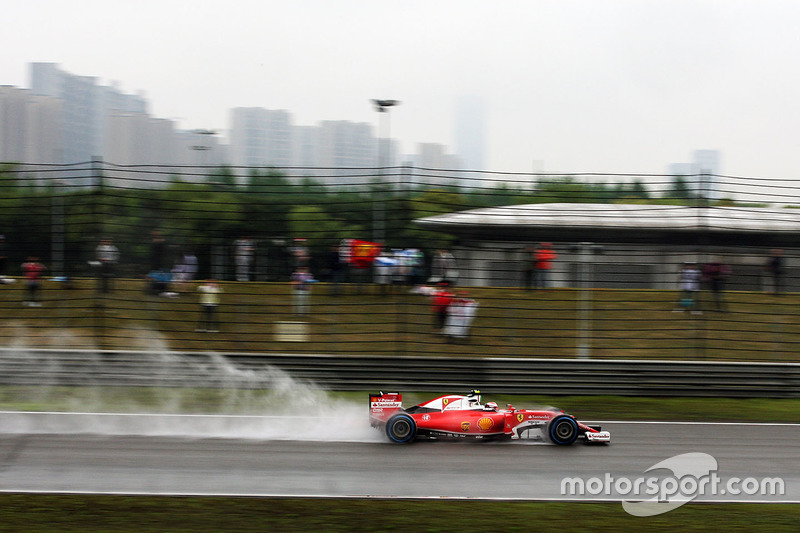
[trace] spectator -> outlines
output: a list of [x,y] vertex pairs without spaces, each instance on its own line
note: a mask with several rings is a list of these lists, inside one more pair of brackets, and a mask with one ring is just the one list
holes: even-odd
[[391,254],[395,262],[394,268],[392,270],[392,285],[402,286],[406,284],[409,276],[410,270],[408,266],[408,259],[406,250],[400,248],[391,250]]
[[468,340],[470,328],[474,320],[478,305],[477,302],[469,297],[467,291],[460,291],[449,305],[444,331],[449,340],[458,341],[464,341]]
[[773,294],[778,295],[782,293],[783,289],[784,263],[783,250],[781,249],[773,249],[770,256],[765,265],[765,269],[770,273],[772,280]]
[[236,277],[237,281],[249,281],[251,268],[252,263],[255,251],[255,245],[253,239],[249,237],[241,237],[234,242],[234,250],[236,269]]
[[199,268],[199,263],[197,258],[194,252],[190,250],[184,253],[183,260],[184,269],[183,274],[183,282],[192,282],[195,278],[198,272]]
[[170,284],[173,279],[172,273],[167,263],[167,244],[165,239],[159,230],[152,230],[151,235],[150,258],[150,269],[146,277],[148,279],[147,292],[150,294],[166,297],[175,297],[179,294],[170,290]]
[[436,283],[445,283],[448,285],[454,285],[458,277],[458,272],[456,262],[452,253],[445,249],[439,249],[435,254],[432,263],[432,275],[431,282]]
[[291,282],[293,301],[293,314],[299,316],[308,314],[308,303],[310,298],[311,286],[313,279],[307,267],[301,265],[293,273],[291,277]]
[[310,255],[309,249],[306,243],[307,242],[305,238],[295,238],[293,241],[293,245],[290,249],[290,253],[292,260],[292,267],[294,271],[301,267],[309,267]]
[[37,307],[41,306],[40,294],[41,286],[41,275],[47,268],[40,263],[38,257],[32,256],[22,265],[23,276],[24,274],[27,298],[23,301],[23,305]]
[[557,253],[553,250],[551,242],[542,242],[534,251],[533,256],[533,283],[535,288],[547,288],[550,284],[550,272],[553,266],[553,261],[557,260]]
[[119,252],[117,247],[113,244],[113,240],[109,238],[103,238],[96,249],[96,257],[98,265],[98,274],[99,278],[98,291],[101,294],[107,294],[111,292],[112,288],[112,281],[116,274],[116,268],[119,258]]
[[730,267],[727,265],[715,260],[705,265],[703,269],[703,279],[708,285],[714,299],[716,311],[727,312],[727,308],[723,296],[723,286],[725,280],[731,271]]
[[150,262],[150,272],[162,271],[167,269],[166,258],[166,242],[160,231],[154,229],[151,233]]
[[390,291],[394,272],[397,267],[396,260],[388,249],[383,249],[374,260],[374,280],[378,287],[378,292],[382,295],[388,295]]
[[675,312],[682,311],[689,311],[693,314],[701,314],[699,298],[697,298],[701,276],[701,273],[697,266],[694,262],[685,262],[680,273],[680,295]]
[[172,268],[172,278],[176,285],[176,289],[182,292],[185,290],[186,284],[190,283],[194,280],[198,270],[198,262],[197,258],[192,251],[187,250],[182,255],[179,262]]
[[410,285],[415,286],[422,284],[425,278],[424,268],[425,260],[423,252],[416,248],[407,249],[408,257],[408,264],[410,268],[410,277],[409,281]]
[[5,284],[13,283],[14,279],[6,277],[7,260],[6,251],[6,243],[4,235],[0,235],[0,283]]
[[173,280],[171,271],[161,270],[159,271],[154,271],[148,274],[149,285],[150,293],[161,297],[170,298],[176,298],[180,295],[169,286]]
[[444,333],[444,328],[446,323],[450,305],[453,299],[453,295],[449,288],[448,282],[440,282],[436,288],[431,292],[432,302],[432,309],[434,317],[434,323],[433,328],[434,332]]
[[199,286],[197,290],[200,294],[201,315],[198,323],[197,332],[206,332],[215,333],[219,331],[219,321],[217,311],[220,299],[220,295],[223,291],[213,278],[205,281],[206,282]]
[[330,294],[336,296],[340,294],[341,285],[344,281],[346,265],[342,260],[338,246],[333,244],[325,255],[325,267],[328,280],[330,283]]

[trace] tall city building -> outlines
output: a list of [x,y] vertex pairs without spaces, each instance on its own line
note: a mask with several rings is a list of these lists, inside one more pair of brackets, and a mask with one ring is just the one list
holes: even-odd
[[[373,133],[372,125],[365,123],[356,123],[342,120],[334,121],[328,121],[320,122],[318,154],[318,166],[323,167],[320,171],[324,182],[332,184],[349,185],[361,185],[374,182],[380,178],[375,171],[378,165],[378,142]],[[394,160],[391,153],[387,160]]]
[[[107,138],[107,148],[103,156],[109,164],[124,166],[153,165],[175,165],[179,163],[174,124],[171,120],[153,118],[145,114],[136,113],[132,114],[118,114],[109,116],[105,127]],[[106,171],[111,184],[128,185],[135,182],[148,187],[157,187],[171,178],[173,169],[143,167],[118,169],[112,167]]]
[[95,77],[74,75],[61,70],[56,63],[30,63],[30,89],[35,94],[53,97],[61,100],[63,109],[61,132],[63,146],[62,163],[78,163],[90,161],[95,156],[103,157],[106,146],[107,135],[105,130],[108,116],[117,113],[147,113],[147,103],[141,96],[124,94],[113,87],[99,86]]
[[[73,165],[76,173],[74,183],[92,183],[82,164],[100,156],[109,166],[103,174],[118,180],[141,181],[142,186],[158,186],[175,176],[185,181],[202,181],[219,166],[232,164],[238,167],[276,167],[291,177],[312,177],[325,184],[362,186],[385,182],[399,176],[399,143],[394,139],[376,137],[373,124],[338,120],[324,121],[312,126],[295,126],[290,111],[250,107],[232,108],[230,115],[230,143],[222,144],[213,130],[180,131],[174,121],[150,116],[144,96],[122,93],[117,86],[100,85],[95,77],[69,74],[54,63],[30,63],[30,90],[8,87],[0,89],[0,159]],[[439,170],[451,177],[454,169],[464,168],[457,157],[448,153],[446,146],[430,143],[418,145],[420,152],[403,161],[413,161],[418,165]],[[467,151],[475,162],[482,157],[482,143],[474,140],[482,136],[483,127],[475,123],[474,115],[469,136],[473,143]]]
[[5,162],[40,164],[54,164],[60,162],[63,151],[62,139],[60,132],[62,113],[61,100],[34,94],[29,90],[8,86],[0,86],[0,161]]
[[710,174],[720,174],[720,169],[721,153],[717,150],[711,150],[705,149],[703,150],[695,150],[692,154],[692,162],[701,173]]
[[463,170],[474,170],[479,171],[486,170],[485,152],[486,148],[485,134],[486,130],[486,116],[484,102],[479,96],[459,96],[456,103],[455,124],[455,150],[463,165]]
[[141,94],[133,95],[122,93],[114,84],[112,86],[97,86],[97,111],[94,116],[94,124],[98,141],[96,148],[98,150],[97,154],[105,158],[109,141],[111,137],[107,131],[109,117],[117,115],[137,114],[148,115],[148,103]]
[[292,165],[293,149],[294,144],[292,118],[290,112],[283,110],[270,110],[262,108],[246,107],[248,108],[234,108],[231,112],[231,140],[233,163],[238,166],[264,166],[283,167]]
[[721,172],[721,152],[717,150],[702,149],[693,151],[691,155],[691,162],[685,163],[674,163],[670,165],[668,171],[671,176],[681,176],[685,178],[688,188],[695,194],[713,200],[719,199],[726,192],[720,190],[718,177]]
[[412,186],[427,184],[442,183],[443,179],[450,180],[453,185],[459,184],[462,177],[461,169],[463,164],[460,157],[447,152],[447,146],[439,143],[419,143],[415,154],[408,156],[413,165],[420,168],[422,172],[415,172],[414,182]]
[[295,126],[294,131],[292,153],[292,161],[294,166],[305,167],[300,171],[307,175],[314,175],[313,171],[307,167],[314,167],[318,166],[318,152],[320,133],[320,128],[316,126]]

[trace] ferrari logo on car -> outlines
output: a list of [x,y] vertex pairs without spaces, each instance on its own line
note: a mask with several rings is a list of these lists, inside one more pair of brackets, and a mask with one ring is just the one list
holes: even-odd
[[446,407],[448,405],[449,401],[449,399],[448,398],[444,398],[442,401],[443,406]]
[[470,427],[470,422],[466,421],[465,421],[461,423],[461,430],[465,432],[469,431]]
[[522,413],[518,414],[517,415],[517,419],[519,423],[523,422],[524,418],[524,414],[520,414]]

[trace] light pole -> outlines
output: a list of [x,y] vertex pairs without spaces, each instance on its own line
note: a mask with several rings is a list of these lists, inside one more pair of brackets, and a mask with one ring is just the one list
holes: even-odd
[[[378,158],[379,171],[378,180],[378,185],[373,193],[373,241],[383,244],[385,237],[385,199],[382,194],[384,167],[388,164],[389,146],[389,133],[390,127],[388,110],[392,107],[399,105],[401,101],[388,99],[373,99],[372,102],[379,115]],[[381,131],[385,128],[385,132]]]
[[603,254],[603,247],[590,242],[583,242],[571,247],[577,254],[577,274],[580,293],[578,298],[577,321],[577,358],[582,359],[590,359],[591,351],[592,309],[592,296],[591,287],[593,279],[593,267],[592,260],[595,254]]
[[[190,132],[197,137],[198,142],[189,146],[190,150],[199,151],[203,154],[201,165],[206,174],[206,181],[209,186],[214,186],[212,173],[209,170],[209,151],[212,150],[212,137],[218,133],[214,130],[204,129],[195,129]],[[223,276],[223,270],[224,244],[217,244],[217,239],[211,236],[211,263],[212,277],[220,280]]]
[[[202,157],[202,166],[208,174],[208,155],[206,152],[212,150],[212,143],[209,137],[216,135],[218,133],[214,130],[202,129],[194,129],[191,133],[198,136],[199,142],[190,146],[190,149],[196,151],[200,151],[204,153]],[[204,142],[203,137],[209,138],[209,140]]]
[[56,277],[63,277],[65,272],[64,263],[64,210],[63,183],[60,179],[53,182],[52,193],[51,253],[53,268],[53,272]]

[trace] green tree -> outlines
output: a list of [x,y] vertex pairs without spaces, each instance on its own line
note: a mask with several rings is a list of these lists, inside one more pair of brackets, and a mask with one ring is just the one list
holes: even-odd
[[639,178],[632,183],[630,190],[630,195],[636,198],[642,199],[646,199],[650,198],[650,194],[643,182]]
[[349,226],[341,221],[330,217],[321,207],[311,206],[300,206],[292,209],[288,216],[288,223],[292,237],[296,238],[301,237],[307,239],[308,246],[312,248],[320,248],[337,242],[343,238],[351,237],[359,233],[361,229],[357,227]]
[[689,200],[695,198],[688,184],[685,176],[677,175],[673,177],[670,188],[664,193],[663,197],[668,199],[683,200]]

